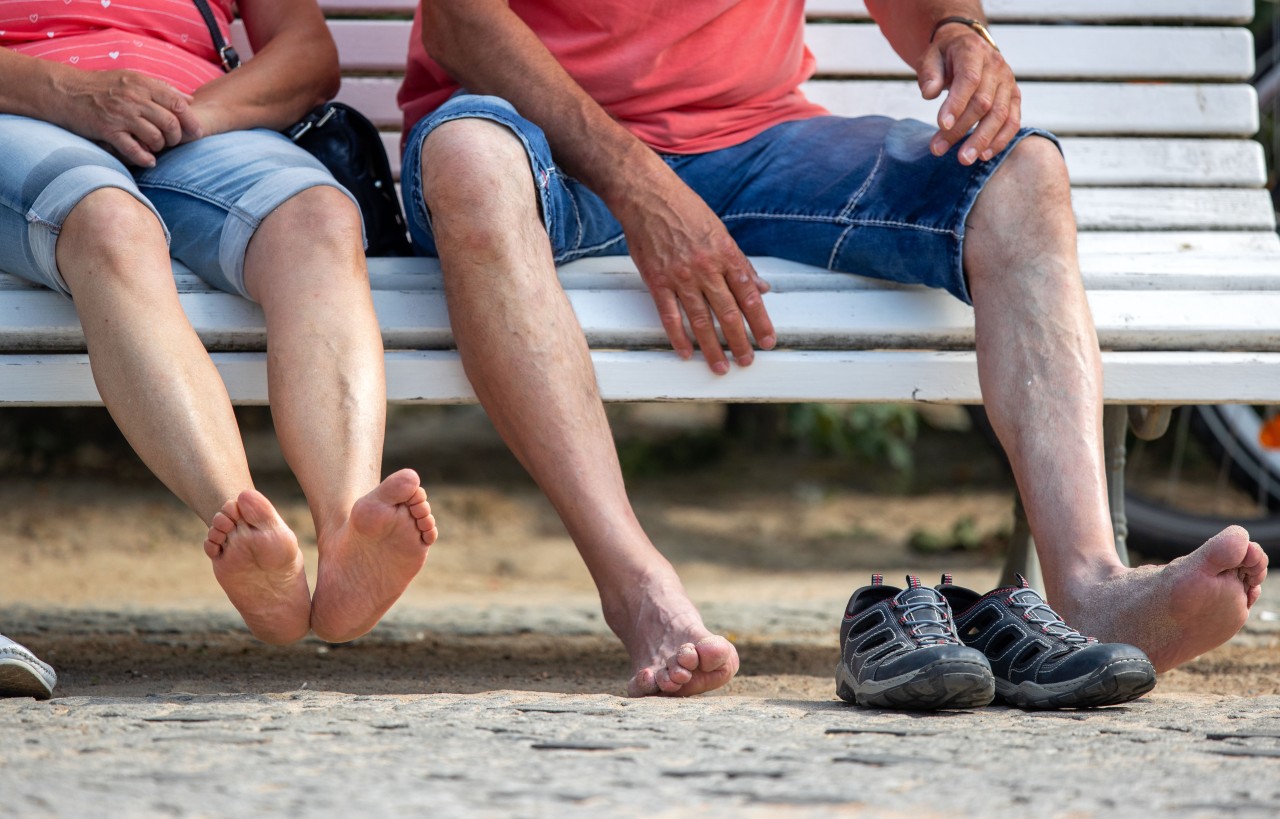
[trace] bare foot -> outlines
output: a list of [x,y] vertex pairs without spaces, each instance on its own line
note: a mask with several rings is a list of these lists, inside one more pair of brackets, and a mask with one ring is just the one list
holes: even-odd
[[738,652],[728,640],[707,630],[698,612],[672,571],[669,577],[642,586],[618,606],[605,605],[605,618],[631,655],[633,675],[628,683],[627,694],[632,697],[655,695],[691,696],[721,687],[737,673],[739,666]]
[[255,490],[245,490],[236,499],[228,501],[214,517],[203,549],[212,561],[215,577],[255,637],[267,643],[286,644],[299,640],[308,633],[311,604],[303,559],[294,535],[265,496]]
[[320,556],[316,588],[311,607],[311,625],[318,637],[330,642],[346,642],[367,633],[396,601],[424,564],[429,547],[437,538],[436,524],[418,475],[412,470],[404,469],[390,476],[355,504],[348,519],[332,533],[324,533],[319,537]]
[[1085,634],[1104,641],[1130,643],[1148,654],[1158,672],[1167,671],[1224,643],[1239,631],[1246,621],[1249,608],[1257,601],[1267,569],[1267,556],[1258,544],[1251,542],[1245,529],[1233,525],[1209,540],[1197,550],[1164,566],[1148,566],[1124,570],[1067,596],[1060,608],[1054,603],[1067,622]]

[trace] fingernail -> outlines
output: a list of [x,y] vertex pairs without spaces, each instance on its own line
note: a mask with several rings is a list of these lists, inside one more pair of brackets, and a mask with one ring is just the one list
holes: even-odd
[[754,359],[754,354],[745,354],[747,355],[738,356],[736,360],[739,366],[745,367],[750,365]]
[[729,370],[729,366],[727,362],[723,361],[720,361],[713,364],[712,367],[713,372],[718,375],[725,375]]
[[981,158],[985,161],[989,160],[994,156],[994,152],[989,149],[984,151]]
[[944,129],[949,130],[955,125],[955,117],[950,114],[945,114],[942,118],[941,123]]
[[977,156],[977,149],[969,147],[962,150],[960,155],[961,161],[967,164],[973,162]]
[[948,150],[947,142],[941,138],[937,138],[931,142],[930,148],[934,155],[941,156]]
[[761,348],[768,350],[773,348],[776,343],[776,337],[772,335],[769,335],[762,338],[759,343],[760,343]]

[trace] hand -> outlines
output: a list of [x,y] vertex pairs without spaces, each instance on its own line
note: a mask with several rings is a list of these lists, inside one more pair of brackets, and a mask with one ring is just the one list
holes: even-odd
[[728,233],[721,221],[693,191],[677,180],[651,198],[631,204],[620,216],[633,258],[654,299],[660,318],[675,351],[686,360],[694,353],[681,316],[682,307],[698,345],[714,373],[724,375],[730,368],[716,330],[717,322],[738,365],[747,367],[755,357],[746,330],[748,326],[762,349],[771,349],[777,340],[761,296],[770,286],[760,277]]
[[1012,71],[999,52],[965,24],[953,23],[938,28],[934,41],[922,57],[917,73],[922,96],[930,100],[937,98],[945,88],[949,93],[938,114],[939,131],[931,142],[931,151],[939,157],[964,138],[959,154],[959,162],[968,166],[979,159],[988,160],[1003,149],[1019,130],[1021,114],[1021,95]]
[[201,132],[201,124],[190,111],[192,98],[166,83],[132,71],[74,71],[64,89],[65,93],[57,103],[56,123],[78,134],[113,149],[127,163],[143,167],[154,167],[156,154]]

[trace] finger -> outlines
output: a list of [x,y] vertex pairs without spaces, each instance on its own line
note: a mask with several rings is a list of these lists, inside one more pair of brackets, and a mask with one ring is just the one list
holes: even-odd
[[[956,120],[951,131],[944,135],[953,146],[965,140],[970,131],[988,115],[994,106],[999,84],[998,80],[991,74],[984,74],[978,89],[970,96],[969,103]],[[960,158],[961,164],[971,164],[976,158],[976,152],[972,158]]]
[[988,150],[996,135],[1002,131],[1009,117],[1011,90],[1008,85],[1000,85],[995,92],[995,98],[988,112],[979,122],[962,146],[959,155],[960,162],[967,165],[977,161],[979,156]]
[[776,334],[770,318],[764,305],[762,294],[770,289],[766,281],[760,278],[748,261],[744,259],[751,275],[734,275],[730,280],[730,289],[745,318],[757,343],[761,349],[772,349],[776,343]]
[[701,292],[696,289],[680,293],[680,302],[688,319],[694,337],[712,371],[719,375],[727,374],[729,368],[728,362],[715,329],[715,322],[704,298]]
[[159,152],[167,146],[165,136],[157,126],[146,118],[140,118],[129,125],[128,129],[136,141],[153,152]]
[[665,288],[651,290],[651,294],[654,300],[662,324],[675,351],[682,359],[687,360],[693,356],[693,349],[685,329],[679,304],[673,291]]
[[925,53],[917,70],[917,80],[923,99],[930,100],[937,98],[945,87],[946,64],[940,49],[931,46]]
[[152,104],[145,107],[143,111],[143,116],[156,130],[163,141],[161,145],[155,146],[156,150],[177,145],[182,141],[184,130],[178,116],[167,108]]
[[147,168],[155,167],[156,162],[154,154],[142,145],[128,132],[120,131],[107,136],[107,142],[120,156],[127,164]]
[[946,98],[940,108],[937,120],[940,130],[931,143],[931,151],[938,156],[945,154],[972,126],[972,122],[962,128],[960,121],[962,116],[970,106],[973,97],[983,85],[983,61],[973,50],[962,43],[951,48],[947,56],[950,61],[950,83]]
[[182,141],[191,141],[206,137],[203,121],[198,117],[194,108],[189,108],[176,114],[182,134]]
[[752,362],[754,355],[750,340],[747,335],[745,322],[734,293],[726,287],[707,293],[705,297],[712,310],[727,344],[739,366],[747,366]]
[[1005,149],[1020,130],[1020,124],[1015,120],[1011,119],[1006,121],[1000,132],[993,139],[990,146],[979,157],[984,161],[989,161]]
[[981,157],[984,161],[989,160],[1005,149],[1021,128],[1020,109],[1020,95],[1015,86],[1010,103],[1011,112],[1000,131],[993,139],[990,145]]

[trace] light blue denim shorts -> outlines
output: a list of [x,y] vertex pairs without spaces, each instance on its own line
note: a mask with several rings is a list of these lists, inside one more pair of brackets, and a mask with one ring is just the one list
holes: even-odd
[[281,134],[265,129],[232,132],[209,137],[162,152],[154,169],[128,168],[101,147],[60,127],[35,119],[0,113],[0,270],[70,295],[56,264],[55,247],[64,221],[73,208],[92,191],[112,186],[128,192],[155,213],[165,230],[171,254],[213,287],[245,297],[244,258],[249,242],[260,224],[274,209],[306,188],[328,185],[342,189],[320,162]]
[[[825,116],[782,123],[739,145],[697,155],[662,155],[666,163],[717,212],[745,254],[781,257],[833,270],[946,289],[962,301],[970,302],[962,261],[965,220],[983,186],[1019,141],[1034,134],[1058,142],[1046,131],[1024,127],[1000,155],[967,167],[957,161],[958,146],[942,157],[932,156],[928,146],[937,129],[920,121],[871,117],[849,118]],[[509,127],[525,146],[556,263],[588,256],[627,254],[622,228],[599,197],[557,167],[543,132],[500,98],[459,93],[412,127],[405,145],[402,185],[411,236],[419,253],[437,255],[419,172],[423,142],[434,128],[456,118],[481,118]]]

